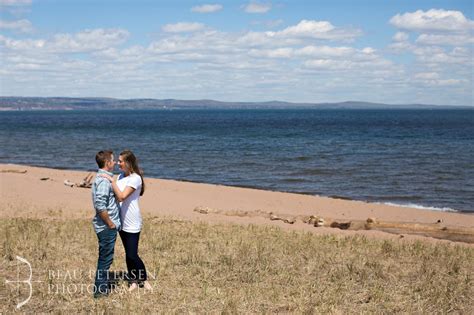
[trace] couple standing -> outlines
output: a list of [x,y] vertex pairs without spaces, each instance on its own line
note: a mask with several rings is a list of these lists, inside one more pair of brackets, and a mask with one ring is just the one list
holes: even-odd
[[147,281],[147,275],[144,263],[138,255],[138,246],[140,233],[142,225],[142,219],[138,202],[145,189],[142,173],[138,166],[137,159],[131,151],[127,150],[120,153],[117,163],[121,171],[116,181],[113,180],[113,172],[115,164],[113,151],[101,151],[96,154],[96,161],[99,169],[92,187],[92,197],[96,215],[93,220],[94,228],[98,238],[99,252],[94,288],[94,298],[106,295],[110,292],[109,275],[109,269],[113,261],[115,242],[119,232],[126,254],[126,261],[129,283],[129,291],[132,291],[143,285],[145,289],[152,290],[151,286]]

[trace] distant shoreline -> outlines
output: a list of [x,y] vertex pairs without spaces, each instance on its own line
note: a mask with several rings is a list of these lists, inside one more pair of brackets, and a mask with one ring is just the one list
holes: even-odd
[[366,109],[431,109],[470,109],[474,110],[474,105],[441,105],[419,104],[391,104],[367,102],[355,101],[333,102],[313,103],[305,103],[278,101],[254,102],[227,102],[211,100],[189,100],[167,99],[125,99],[103,98],[80,98],[58,97],[14,97],[0,96],[0,111],[24,111],[79,110],[127,110],[136,109],[147,110],[208,109]]
[[264,111],[271,110],[318,110],[325,111],[338,110],[342,111],[346,110],[351,111],[368,111],[372,110],[385,111],[383,110],[390,111],[400,110],[407,111],[416,111],[449,110],[474,111],[474,107],[467,107],[444,106],[446,107],[434,108],[411,108],[407,107],[401,108],[312,108],[308,107],[278,108],[225,108],[221,107],[209,108],[204,107],[186,108],[119,108],[108,108],[88,109],[80,108],[76,109],[68,108],[52,108],[30,109],[6,108],[0,108],[0,112],[51,112],[55,111],[62,112],[74,112],[97,111],[130,111],[134,110],[153,111],[197,111],[230,110],[249,110],[247,111],[258,110]]

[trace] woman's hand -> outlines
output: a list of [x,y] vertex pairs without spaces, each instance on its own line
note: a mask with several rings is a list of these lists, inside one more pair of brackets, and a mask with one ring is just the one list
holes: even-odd
[[102,174],[98,174],[98,176],[102,177],[110,181],[111,182],[113,182],[113,178],[107,174],[101,173]]

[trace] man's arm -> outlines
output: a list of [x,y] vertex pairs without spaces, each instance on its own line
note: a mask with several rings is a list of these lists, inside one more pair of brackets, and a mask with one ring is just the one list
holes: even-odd
[[94,202],[94,206],[98,215],[110,229],[116,228],[115,224],[111,220],[107,210],[107,207],[109,195],[109,184],[106,179],[97,184],[96,193]]
[[110,218],[110,217],[107,211],[105,210],[102,211],[98,213],[98,214],[100,218],[101,218],[110,229],[115,229],[116,227],[116,226]]

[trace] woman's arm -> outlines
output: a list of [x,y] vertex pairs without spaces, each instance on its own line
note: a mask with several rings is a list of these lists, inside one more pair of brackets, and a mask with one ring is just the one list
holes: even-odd
[[129,186],[126,186],[124,190],[125,191],[121,191],[115,181],[112,180],[111,182],[113,190],[117,200],[120,202],[124,201],[127,198],[135,191],[135,189]]
[[135,191],[135,188],[128,186],[125,187],[124,191],[121,191],[118,186],[116,182],[117,181],[114,181],[112,177],[106,174],[99,174],[98,176],[105,178],[110,181],[115,195],[117,200],[120,202],[124,201],[127,198]]

